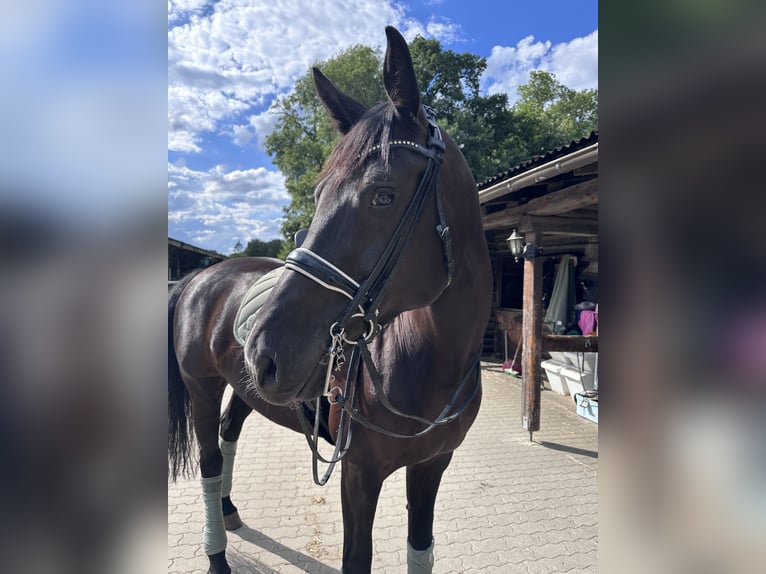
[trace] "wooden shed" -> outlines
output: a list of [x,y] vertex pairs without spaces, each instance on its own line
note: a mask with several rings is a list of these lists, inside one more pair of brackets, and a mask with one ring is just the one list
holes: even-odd
[[[540,428],[541,363],[550,351],[598,352],[598,336],[570,332],[556,334],[543,326],[543,314],[550,301],[556,264],[565,255],[574,262],[573,268],[576,299],[597,303],[598,281],[598,132],[593,132],[588,136],[546,153],[479,183],[478,194],[483,213],[483,223],[493,264],[494,286],[493,312],[485,341],[485,351],[500,356],[507,353],[505,340],[511,352],[520,346],[521,366],[525,399],[521,423],[530,433]],[[514,231],[523,238],[526,253],[515,260],[507,240]]]
[[226,259],[226,257],[216,252],[206,250],[195,246],[172,238],[168,238],[168,281],[172,283],[180,279],[193,270],[207,267],[222,260]]

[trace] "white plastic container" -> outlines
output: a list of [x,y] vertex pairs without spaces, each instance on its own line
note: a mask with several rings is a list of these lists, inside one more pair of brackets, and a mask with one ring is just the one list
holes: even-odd
[[[584,353],[574,352],[557,352],[556,355],[562,355],[565,357],[556,359],[557,360],[566,363],[576,369],[580,368],[584,371],[591,373],[595,371],[597,353],[591,352]],[[551,352],[551,356],[555,358],[553,352]]]
[[570,355],[573,356],[576,354],[572,353],[551,351],[550,353],[552,360],[562,364],[562,365],[567,366],[573,366],[577,364],[570,360]]
[[565,385],[571,395],[594,389],[594,373],[585,371],[582,372],[582,377],[579,370],[575,368],[565,367],[559,371],[558,375],[562,378]]
[[541,366],[545,371],[551,390],[563,395],[569,395],[570,393],[566,382],[561,373],[563,370],[567,368],[567,364],[552,359],[541,362]]

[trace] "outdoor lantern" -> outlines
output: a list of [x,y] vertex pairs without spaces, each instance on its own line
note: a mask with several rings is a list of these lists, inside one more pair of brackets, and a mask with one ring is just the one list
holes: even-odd
[[507,241],[511,252],[517,263],[519,260],[519,256],[530,260],[542,254],[542,248],[532,243],[524,243],[524,236],[517,233],[516,229],[514,229],[511,235],[505,240]]
[[524,245],[524,236],[518,234],[515,228],[512,233],[506,240],[508,243],[511,252],[517,262],[522,254]]

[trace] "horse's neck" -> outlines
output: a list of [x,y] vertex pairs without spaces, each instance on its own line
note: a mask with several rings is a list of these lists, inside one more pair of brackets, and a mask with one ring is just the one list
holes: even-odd
[[478,265],[476,269],[464,269],[458,271],[453,282],[434,303],[426,307],[405,312],[398,316],[387,329],[388,344],[394,345],[400,358],[422,364],[437,361],[443,367],[452,366],[452,370],[461,372],[469,367],[480,351],[492,293],[488,290],[489,278],[481,275],[489,273],[485,265]]
[[458,185],[461,180],[469,189],[462,193],[455,191],[449,199],[455,203],[448,210],[447,223],[452,231],[454,251],[455,274],[452,282],[431,305],[403,313],[393,321],[387,338],[394,340],[387,343],[395,346],[399,357],[410,363],[427,364],[437,361],[440,369],[446,365],[448,370],[461,372],[470,367],[480,351],[491,306],[492,294],[491,265],[475,194],[475,186],[468,170],[467,176],[456,169],[451,172],[445,171],[448,180]]
[[475,278],[473,270],[465,269],[458,272],[452,285],[443,293],[441,297],[429,307],[438,338],[458,340],[461,348],[470,354],[475,354],[477,345],[482,341],[491,302],[491,292],[479,284],[486,279],[480,275]]

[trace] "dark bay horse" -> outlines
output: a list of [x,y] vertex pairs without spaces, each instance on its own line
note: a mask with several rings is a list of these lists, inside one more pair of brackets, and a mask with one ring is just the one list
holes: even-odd
[[[491,303],[490,261],[482,228],[476,187],[467,163],[453,140],[439,129],[429,109],[422,105],[406,40],[390,26],[383,75],[388,100],[369,109],[342,92],[314,68],[316,92],[343,137],[330,156],[315,191],[316,213],[303,243],[283,262],[271,259],[244,258],[228,260],[183,279],[169,294],[169,459],[172,478],[186,471],[192,460],[192,424],[199,444],[205,518],[204,542],[212,573],[231,572],[225,558],[226,528],[240,524],[229,496],[234,452],[243,421],[253,409],[276,423],[300,432],[314,424],[313,449],[319,436],[340,447],[342,516],[344,525],[343,570],[346,574],[372,571],[372,525],[382,483],[393,471],[406,466],[408,514],[408,573],[430,573],[433,560],[433,511],[441,477],[478,413],[481,397],[479,358]],[[246,291],[265,274],[285,266],[241,345],[235,338],[232,326]],[[222,418],[222,397],[227,383],[235,391]]]

